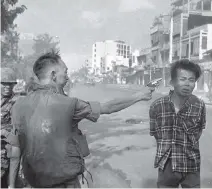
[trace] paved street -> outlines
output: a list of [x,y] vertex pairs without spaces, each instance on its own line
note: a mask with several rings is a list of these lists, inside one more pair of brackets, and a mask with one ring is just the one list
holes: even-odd
[[[92,185],[89,174],[85,174],[89,181],[90,187],[108,187],[119,188],[136,187],[134,188],[143,187],[151,188],[156,187],[157,170],[153,168],[154,158],[156,151],[156,147],[155,140],[149,136],[149,130],[148,115],[149,105],[152,101],[148,102],[140,102],[125,110],[114,114],[101,116],[97,123],[93,123],[86,120],[80,123],[80,127],[87,136],[91,153],[86,159],[87,169],[92,173],[94,181]],[[200,142],[200,145],[202,157],[202,165],[201,169],[202,181],[202,187],[212,187],[212,155],[210,145],[212,141],[212,128],[210,124],[212,121],[212,106],[207,106],[207,128],[204,132]],[[132,91],[128,90],[118,89],[117,88],[102,85],[93,87],[78,86],[71,90],[70,96],[74,96],[86,100],[103,102],[111,99],[115,97],[119,97],[132,94]],[[140,119],[141,123],[138,124],[126,123],[126,119],[135,118]],[[153,100],[161,95],[157,93],[153,95]],[[87,187],[84,183],[83,187]]]

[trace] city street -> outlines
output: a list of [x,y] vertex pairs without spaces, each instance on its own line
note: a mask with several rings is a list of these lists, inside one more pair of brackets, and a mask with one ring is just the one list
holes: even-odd
[[[140,188],[145,187],[152,188],[156,187],[157,170],[153,167],[156,150],[156,144],[154,138],[149,135],[149,127],[148,112],[150,103],[160,95],[157,90],[150,102],[140,102],[123,111],[109,115],[102,115],[96,124],[86,120],[80,123],[80,128],[87,136],[91,153],[86,159],[87,169],[92,173],[94,182],[92,183],[89,174],[84,174],[89,181],[89,187],[100,187],[105,188],[109,187],[114,188],[125,188],[129,187]],[[133,91],[111,87],[108,85],[100,85],[92,87],[78,85],[70,91],[70,96],[74,96],[84,100],[105,102],[116,97],[131,95]],[[200,146],[202,158],[201,174],[202,180],[202,187],[212,187],[212,156],[210,144],[212,143],[212,128],[210,124],[212,121],[212,106],[207,106],[207,127],[200,141]],[[131,119],[138,119],[142,122],[138,124],[131,123],[130,121],[126,123],[126,120]],[[86,182],[81,187],[87,187]]]

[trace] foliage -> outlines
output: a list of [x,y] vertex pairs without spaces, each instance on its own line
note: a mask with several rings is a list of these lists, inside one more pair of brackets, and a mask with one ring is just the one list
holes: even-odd
[[79,78],[85,80],[88,78],[89,72],[88,68],[84,66],[85,67],[82,67],[77,71],[71,74],[71,78]]
[[54,40],[54,37],[50,36],[50,35],[46,33],[44,34],[40,34],[34,38],[34,42],[33,47],[32,47],[34,51],[33,54],[27,56],[23,58],[22,63],[24,66],[23,70],[22,71],[22,78],[26,80],[26,81],[30,79],[30,78],[35,76],[34,75],[32,68],[34,63],[37,59],[37,58],[43,54],[52,50],[53,49],[57,51],[59,51],[59,47],[58,46],[59,42]]
[[22,13],[26,10],[26,6],[22,5],[20,7],[16,7],[12,9],[11,7],[13,7],[17,4],[18,0],[1,0],[1,33],[2,33],[6,32],[9,28],[13,27],[14,23],[13,25],[15,19],[18,15]]
[[51,51],[49,50],[53,49],[57,51],[59,50],[58,45],[59,45],[59,41],[55,41],[53,37],[46,33],[42,34],[41,34],[37,36],[34,40],[34,44],[32,48],[33,48],[34,52],[34,54],[39,55],[40,55],[47,52],[47,51]]
[[17,25],[14,24],[14,21],[17,16],[25,11],[26,8],[23,4],[22,6],[13,8],[19,0],[1,0],[1,64],[2,66],[6,66],[16,68],[17,66],[16,64],[20,62],[21,61],[21,57],[19,53],[18,52],[18,47],[19,35],[17,31],[16,30]]

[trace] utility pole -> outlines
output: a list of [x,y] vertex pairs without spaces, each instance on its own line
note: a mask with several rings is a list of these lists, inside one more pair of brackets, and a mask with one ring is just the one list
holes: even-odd
[[173,13],[171,13],[170,29],[170,41],[169,39],[170,43],[169,60],[169,63],[172,63],[172,53],[173,49],[172,51],[173,47]]

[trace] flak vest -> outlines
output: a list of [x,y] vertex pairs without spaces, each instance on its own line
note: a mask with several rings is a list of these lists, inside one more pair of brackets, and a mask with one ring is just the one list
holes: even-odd
[[72,120],[77,99],[64,96],[64,95],[59,94],[47,87],[39,87],[16,103],[14,107],[14,111],[19,112],[21,125],[19,129],[19,138],[20,146],[23,156],[23,169],[24,175],[29,183],[33,187],[48,187],[65,182],[83,173],[84,171],[84,160],[77,141],[73,138],[74,128],[72,125]]

